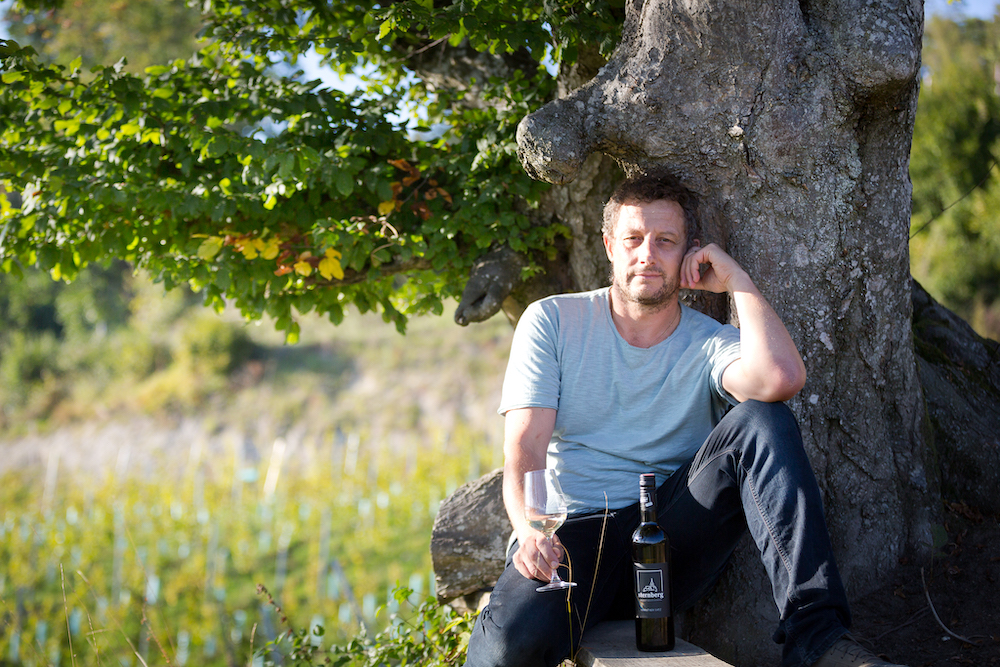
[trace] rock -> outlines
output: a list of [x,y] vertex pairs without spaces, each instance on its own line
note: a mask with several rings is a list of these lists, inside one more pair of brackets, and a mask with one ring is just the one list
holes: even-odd
[[914,340],[918,358],[918,367],[940,472],[943,497],[948,500],[964,502],[987,514],[1000,514],[1000,495],[995,491],[1000,485],[1000,343],[979,337],[967,323],[937,302],[914,279],[912,283]]
[[460,608],[476,608],[480,593],[492,589],[504,567],[506,545],[512,530],[502,499],[502,469],[497,469],[475,481],[465,484],[443,501],[434,523],[431,540],[431,554],[436,583],[438,600]]

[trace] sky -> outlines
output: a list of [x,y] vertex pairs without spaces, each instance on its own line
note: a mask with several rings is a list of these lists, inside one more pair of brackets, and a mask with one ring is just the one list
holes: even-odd
[[965,16],[983,19],[992,19],[998,0],[956,0],[950,3],[946,0],[925,0],[925,15],[940,14],[950,17]]

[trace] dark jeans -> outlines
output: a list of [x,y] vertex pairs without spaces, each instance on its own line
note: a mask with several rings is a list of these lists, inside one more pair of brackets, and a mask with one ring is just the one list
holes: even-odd
[[[781,619],[773,640],[783,645],[784,667],[811,666],[846,630],[851,620],[847,600],[834,560],[815,478],[802,446],[798,425],[786,405],[747,401],[730,410],[691,461],[666,480],[657,490],[658,520],[671,541],[673,607],[676,613],[690,607],[714,585],[744,532],[749,529],[769,577]],[[557,533],[569,555],[559,571],[579,584],[569,592],[535,592],[539,582],[524,578],[510,562],[515,546],[508,555],[507,566],[476,623],[469,645],[467,666],[554,667],[578,646],[582,632],[605,618],[632,618],[634,611],[630,538],[638,522],[638,504],[609,512],[570,518]]]

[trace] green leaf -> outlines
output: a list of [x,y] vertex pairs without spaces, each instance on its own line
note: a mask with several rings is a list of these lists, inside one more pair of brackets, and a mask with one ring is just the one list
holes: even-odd
[[295,155],[290,152],[286,152],[279,157],[279,161],[278,176],[283,180],[290,180],[294,177]]
[[221,251],[224,241],[221,237],[212,236],[205,239],[200,245],[197,252],[197,256],[202,259],[208,261],[212,260]]
[[394,21],[390,19],[391,20],[386,20],[381,23],[377,38],[378,42],[382,40],[390,33],[394,26]]
[[339,192],[346,197],[352,194],[355,186],[354,178],[347,172],[343,170],[339,170],[335,176],[335,184]]

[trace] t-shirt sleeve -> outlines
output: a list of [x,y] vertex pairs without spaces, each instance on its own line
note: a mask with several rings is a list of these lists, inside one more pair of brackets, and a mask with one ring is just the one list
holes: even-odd
[[739,330],[735,327],[729,324],[721,326],[708,341],[709,348],[710,378],[712,389],[720,397],[732,405],[736,405],[740,402],[723,388],[722,377],[724,372],[730,364],[741,357],[740,337]]
[[540,302],[532,302],[522,315],[515,330],[503,384],[501,402],[498,412],[503,415],[509,410],[531,407],[538,407],[558,409],[560,394],[560,375],[558,357],[558,311],[554,308],[545,309]]

